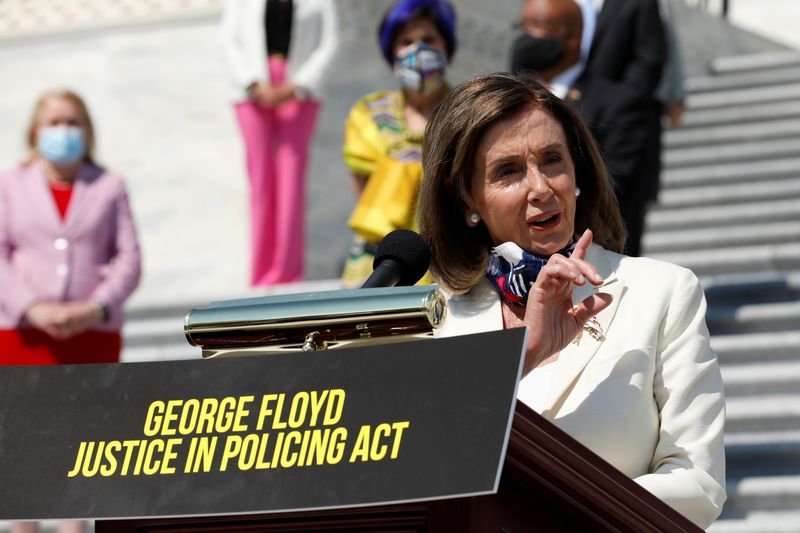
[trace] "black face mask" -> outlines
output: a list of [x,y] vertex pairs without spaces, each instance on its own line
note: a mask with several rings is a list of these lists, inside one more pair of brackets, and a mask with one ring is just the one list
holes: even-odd
[[548,69],[556,65],[564,56],[564,37],[546,38],[540,38],[524,33],[513,42],[511,58],[511,72],[516,73],[527,71],[540,71]]

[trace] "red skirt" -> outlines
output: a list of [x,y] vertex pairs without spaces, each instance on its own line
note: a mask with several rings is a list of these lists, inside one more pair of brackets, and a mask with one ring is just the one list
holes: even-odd
[[56,340],[40,330],[29,328],[10,330],[0,330],[0,365],[45,365],[95,363],[119,363],[121,348],[121,336],[119,332],[87,331],[65,340]]

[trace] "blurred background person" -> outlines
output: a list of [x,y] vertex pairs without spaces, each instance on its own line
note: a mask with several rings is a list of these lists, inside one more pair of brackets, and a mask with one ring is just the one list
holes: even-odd
[[357,202],[348,224],[356,233],[343,271],[342,282],[344,287],[357,287],[370,275],[377,243],[393,229],[415,229],[415,209],[419,185],[422,178],[421,153],[422,136],[429,117],[448,90],[446,68],[456,50],[456,14],[452,5],[444,0],[398,0],[388,8],[379,27],[378,39],[382,54],[398,81],[401,89],[374,92],[361,98],[352,108],[345,126],[343,156],[351,172],[351,179]]
[[663,27],[657,0],[526,0],[521,11],[520,34],[512,47],[511,68],[513,72],[534,71],[556,95],[573,103],[583,116],[599,144],[613,181],[628,235],[625,250],[628,255],[640,255],[646,205],[657,194],[660,168],[661,106],[656,96],[667,54]]
[[251,283],[254,287],[302,281],[304,263],[306,170],[325,80],[328,75],[337,39],[334,3],[326,0],[238,0],[223,2],[222,41],[226,63],[235,89],[235,112],[244,142],[250,186]]
[[582,51],[582,40],[584,33],[584,22],[580,7],[575,0],[528,0],[523,3],[519,20],[513,26],[520,33],[513,41],[510,59],[510,69],[512,73],[531,72],[536,76],[557,96],[563,99],[567,97],[570,90],[574,88],[580,83],[587,83],[581,76],[585,67],[586,58]]
[[663,27],[666,50],[666,57],[660,82],[654,94],[653,105],[653,112],[648,114],[644,124],[645,145],[642,157],[645,163],[642,175],[647,181],[646,190],[641,193],[643,205],[640,213],[634,212],[628,215],[637,217],[632,224],[639,224],[638,234],[630,238],[628,244],[631,255],[640,255],[642,251],[641,241],[645,228],[646,212],[657,202],[661,186],[662,158],[662,136],[665,127],[672,128],[679,127],[683,120],[685,93],[683,83],[684,77],[680,46],[674,26],[672,7],[670,0],[658,0]]
[[657,99],[662,106],[664,118],[663,122],[670,128],[677,127],[682,123],[685,106],[684,72],[680,41],[676,30],[673,9],[671,0],[659,0],[660,10],[663,22],[667,47],[667,61],[665,65],[661,82],[656,93]]
[[121,177],[98,166],[93,159],[94,131],[86,106],[79,96],[67,90],[56,90],[45,93],[36,104],[27,133],[31,154],[24,163],[0,175],[0,272],[2,276],[0,295],[0,360],[4,364],[51,364],[119,361],[123,304],[137,286],[140,278],[140,249],[125,186]]
[[419,198],[420,233],[431,246],[431,274],[449,292],[446,319],[435,335],[442,337],[528,326],[528,334],[518,399],[561,428],[632,479],[703,528],[711,524],[720,513],[726,497],[723,434],[725,407],[722,379],[705,320],[706,304],[699,280],[690,270],[662,261],[621,255],[625,234],[611,182],[591,133],[571,108],[531,78],[500,74],[470,79],[452,89],[429,122],[423,146],[425,176]]
[[[39,365],[119,362],[120,357],[123,304],[137,286],[140,278],[140,250],[126,189],[121,177],[105,170],[94,161],[94,130],[86,105],[79,96],[69,90],[51,90],[37,100],[26,135],[30,154],[22,164],[0,174],[0,365]],[[59,524],[59,531],[82,531],[84,522],[69,521]],[[12,523],[12,531],[37,531],[38,525],[34,522]]]

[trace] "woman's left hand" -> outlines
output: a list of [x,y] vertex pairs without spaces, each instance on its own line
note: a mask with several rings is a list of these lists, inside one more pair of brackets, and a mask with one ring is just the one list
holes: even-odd
[[578,333],[589,319],[604,309],[611,303],[612,297],[607,294],[594,294],[573,307],[572,300],[573,284],[582,285],[588,282],[599,287],[603,280],[596,268],[584,259],[592,242],[592,232],[588,228],[578,241],[572,254],[567,258],[559,254],[554,254],[542,269],[529,293],[524,322],[529,328],[528,343],[524,371],[528,372],[537,366],[548,357],[562,350]]
[[63,303],[67,317],[63,326],[69,337],[82,333],[103,320],[103,314],[101,309],[97,305],[92,302],[86,301],[72,301]]

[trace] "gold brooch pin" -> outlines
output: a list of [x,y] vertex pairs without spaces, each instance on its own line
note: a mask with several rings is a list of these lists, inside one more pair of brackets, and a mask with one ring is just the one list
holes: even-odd
[[579,343],[584,330],[596,341],[602,341],[604,338],[604,333],[602,327],[595,317],[593,315],[587,322],[583,327],[576,335],[572,342],[572,343],[577,344]]
[[592,338],[597,341],[600,341],[604,339],[604,333],[602,328],[600,324],[593,315],[582,328],[587,331]]

